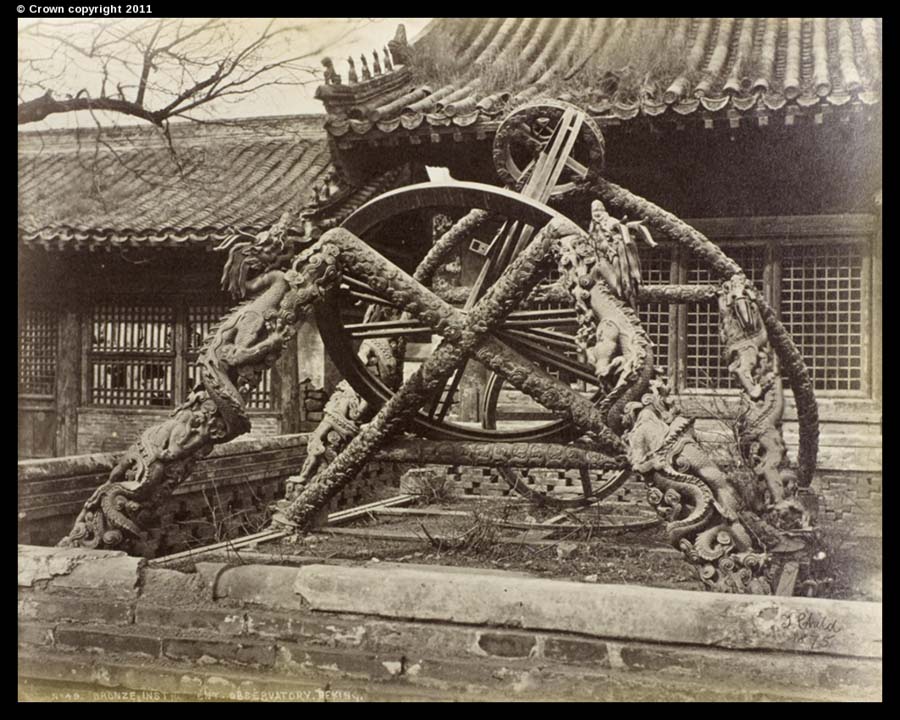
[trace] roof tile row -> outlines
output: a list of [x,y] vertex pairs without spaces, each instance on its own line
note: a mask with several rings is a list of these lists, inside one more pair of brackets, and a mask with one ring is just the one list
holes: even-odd
[[766,110],[779,110],[789,105],[805,108],[823,104],[841,106],[851,102],[878,103],[881,96],[881,21],[876,19],[814,18],[615,18],[480,18],[436,20],[414,45],[422,70],[387,99],[367,98],[368,111],[365,116],[343,107],[337,113],[326,103],[328,132],[335,136],[364,135],[375,128],[384,133],[416,129],[422,125],[463,127],[499,117],[503,110],[544,94],[576,101],[597,117],[623,120],[666,113],[687,115],[702,109],[708,112]]
[[[73,132],[55,132],[43,139],[30,132],[20,135],[19,170],[19,235],[25,244],[54,248],[88,249],[121,247],[213,246],[237,229],[252,234],[272,225],[290,205],[313,206],[313,188],[332,173],[326,135],[321,131],[322,116],[296,118],[286,133],[283,119],[235,125],[233,132],[176,136],[173,153],[164,141],[154,141],[152,129],[129,130],[127,139],[99,143]],[[397,180],[395,172],[378,176],[362,187],[348,189],[327,206],[327,216],[338,219]]]

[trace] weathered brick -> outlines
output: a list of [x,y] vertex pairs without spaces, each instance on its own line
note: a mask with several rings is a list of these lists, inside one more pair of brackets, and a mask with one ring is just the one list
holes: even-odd
[[110,652],[137,653],[158,657],[160,653],[162,642],[160,637],[153,635],[148,635],[135,632],[124,633],[122,629],[117,632],[106,632],[98,630],[68,625],[57,627],[56,634],[56,641],[58,645],[80,648],[92,648]]
[[77,622],[101,622],[106,624],[127,625],[133,622],[133,605],[125,602],[107,602],[91,597],[80,597],[43,594],[36,597],[25,598],[19,602],[19,617],[42,620],[71,620]]
[[534,636],[525,634],[501,632],[479,632],[477,638],[478,647],[487,654],[500,657],[521,658],[530,656],[536,647],[536,640]]
[[632,670],[639,670],[662,671],[676,669],[693,672],[697,670],[697,659],[688,655],[669,648],[654,649],[646,647],[625,645],[620,652],[621,658],[626,667]]
[[162,605],[138,602],[135,612],[135,622],[141,625],[216,632],[229,637],[241,636],[267,638],[301,639],[326,645],[337,645],[335,637],[340,638],[344,624],[358,627],[359,623],[351,623],[343,618],[332,620],[310,620],[294,614],[282,614],[254,609],[234,609],[211,607],[183,608],[170,608]]
[[198,601],[211,598],[211,588],[207,585],[205,577],[198,573],[187,573],[164,568],[147,568],[144,572],[142,585],[141,602],[162,604],[170,607],[182,605],[196,606]]
[[22,622],[21,619],[18,625],[18,643],[21,645],[43,645],[41,646],[53,645],[55,637],[54,632],[55,625],[50,623],[32,622]]
[[201,607],[194,609],[187,608],[167,607],[139,600],[135,608],[135,623],[142,626],[203,630],[212,630],[225,632],[228,625],[225,621],[226,618],[239,615],[238,611],[214,608]]
[[249,641],[231,639],[225,640],[202,639],[196,638],[170,638],[163,641],[163,654],[167,657],[174,659],[184,659],[199,660],[205,657],[227,662],[265,667],[271,667],[275,661],[275,647],[273,643],[257,643]]
[[544,641],[543,655],[548,659],[569,663],[588,663],[595,664],[605,667],[609,667],[608,649],[606,643],[575,639],[548,637]]
[[405,661],[402,655],[381,655],[369,652],[311,647],[299,643],[278,642],[278,656],[279,664],[283,669],[307,671],[318,670],[365,678],[371,680],[387,679],[398,675],[400,669],[405,669]]
[[435,657],[467,657],[477,650],[476,632],[470,628],[452,625],[381,621],[370,621],[365,624],[365,646],[372,651],[405,654],[418,654]]

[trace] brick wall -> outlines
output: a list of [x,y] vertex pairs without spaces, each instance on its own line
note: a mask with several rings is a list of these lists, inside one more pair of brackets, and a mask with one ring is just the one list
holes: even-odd
[[388,699],[659,700],[877,700],[881,697],[882,639],[881,604],[815,599],[741,596],[549,580],[512,573],[421,566],[312,564],[300,567],[198,563],[194,574],[148,566],[123,554],[20,547],[18,585],[20,699],[52,699],[54,693],[82,693],[84,699],[128,697],[129,690],[152,694],[148,699],[318,699],[373,700]]
[[[157,555],[215,541],[222,536],[232,537],[254,531],[264,519],[267,504],[284,496],[290,477],[297,474],[305,457],[306,435],[288,435],[263,438],[248,437],[216,448],[211,456],[199,462],[193,477],[176,491],[163,513],[161,527],[153,531],[160,544]],[[116,455],[104,454],[19,462],[18,479],[18,541],[38,545],[53,545],[70,530],[73,522],[89,494],[106,480]],[[820,526],[827,531],[844,532],[854,537],[882,537],[882,475],[878,473],[840,473],[824,471],[817,474],[813,484],[820,501]],[[340,510],[401,492],[401,476],[408,466],[385,462],[372,462],[330,502],[329,511]],[[510,492],[508,485],[493,469],[479,467],[429,466],[448,493],[461,496],[507,496]],[[630,480],[605,501],[626,513],[632,506],[636,512],[647,512],[646,487],[641,481]],[[531,469],[525,483],[544,492],[562,486],[579,486],[577,472]]]
[[[824,530],[849,534],[854,537],[882,538],[882,473],[819,471],[814,478],[812,487],[818,498],[820,507],[818,523]],[[434,465],[432,483],[443,486],[448,493],[458,496],[504,497],[512,492],[504,479],[493,468],[472,466],[466,467]],[[581,487],[578,471],[529,469],[524,481],[530,487],[544,493],[567,487],[575,489]],[[629,505],[640,511],[648,510],[646,485],[639,480],[629,480],[604,501],[613,504],[625,511]],[[408,466],[373,463],[366,472],[382,474],[385,482],[394,482],[391,477],[399,478]]]
[[[78,437],[77,442],[78,452],[83,454],[119,452],[125,449],[145,430],[152,425],[168,418],[171,414],[171,409],[139,408],[107,408],[83,407],[78,410]],[[270,412],[260,413],[251,412],[252,429],[247,437],[271,437],[281,433],[281,420],[279,414]]]
[[300,430],[304,432],[312,432],[323,418],[323,410],[329,396],[325,389],[321,388],[316,388],[309,379],[300,383]]
[[820,503],[820,512],[819,521],[822,526],[839,532],[844,531],[860,537],[882,537],[882,473],[873,473],[849,472],[845,473],[819,472],[814,480],[813,486],[817,493]]
[[[178,488],[160,513],[160,525],[150,530],[151,540],[158,545],[158,555],[260,530],[270,502],[283,496],[285,478],[297,472],[305,458],[306,435],[288,435],[263,438],[243,438],[215,448],[210,456],[200,461],[191,478]],[[106,453],[42,460],[21,461],[18,467],[18,542],[40,545],[53,545],[69,531],[83,503],[97,487],[105,481],[116,459],[115,454]]]

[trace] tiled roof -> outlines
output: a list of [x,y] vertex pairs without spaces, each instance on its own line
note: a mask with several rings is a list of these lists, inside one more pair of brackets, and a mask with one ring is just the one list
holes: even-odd
[[414,59],[409,81],[380,100],[367,97],[364,108],[330,107],[326,127],[333,136],[364,135],[374,130],[385,133],[422,127],[467,126],[500,118],[507,109],[543,95],[578,103],[597,118],[619,120],[658,115],[762,111],[880,102],[882,21],[877,19],[771,18],[613,18],[453,18],[435,20],[414,43]]
[[127,245],[156,246],[212,245],[228,235],[232,227],[254,233],[272,224],[300,196],[301,202],[312,199],[311,186],[320,182],[329,169],[330,157],[320,115],[291,118],[257,119],[205,126],[172,127],[174,157],[159,133],[147,127],[121,129],[97,141],[93,132],[54,131],[46,133],[19,133],[19,233],[25,244],[59,248],[108,248]]

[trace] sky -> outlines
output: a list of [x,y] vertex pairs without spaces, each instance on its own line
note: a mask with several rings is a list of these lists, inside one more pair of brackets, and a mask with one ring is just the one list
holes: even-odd
[[[210,113],[198,117],[222,119],[263,116],[320,113],[324,111],[320,102],[313,97],[316,88],[322,81],[321,57],[330,56],[346,83],[347,55],[353,55],[359,68],[359,55],[364,52],[370,61],[372,50],[377,49],[381,57],[383,47],[394,37],[398,24],[404,24],[410,42],[427,24],[431,18],[277,18],[273,27],[286,30],[262,60],[269,62],[310,54],[299,63],[316,71],[315,80],[303,86],[282,86],[266,88],[237,98],[218,102]],[[60,98],[86,87],[97,95],[101,76],[95,62],[77,55],[62,58],[60,53],[53,53],[55,40],[31,37],[25,28],[33,32],[35,20],[19,20],[19,79],[35,76],[36,68],[23,65],[23,58],[52,58],[41,62],[40,75],[51,78],[45,85],[54,89],[54,97]],[[20,127],[25,130],[95,126],[95,120],[86,113],[64,113],[50,116],[43,121]],[[254,39],[270,19],[224,18],[227,36],[239,43]],[[70,20],[42,20],[49,32],[82,45],[88,36]],[[119,116],[98,116],[101,123],[123,125],[139,121]],[[32,88],[22,91],[22,98],[28,99],[42,93]],[[123,23],[117,19],[100,20],[96,23]],[[153,108],[155,99],[148,94],[147,105]],[[122,68],[109,74],[124,74]]]

